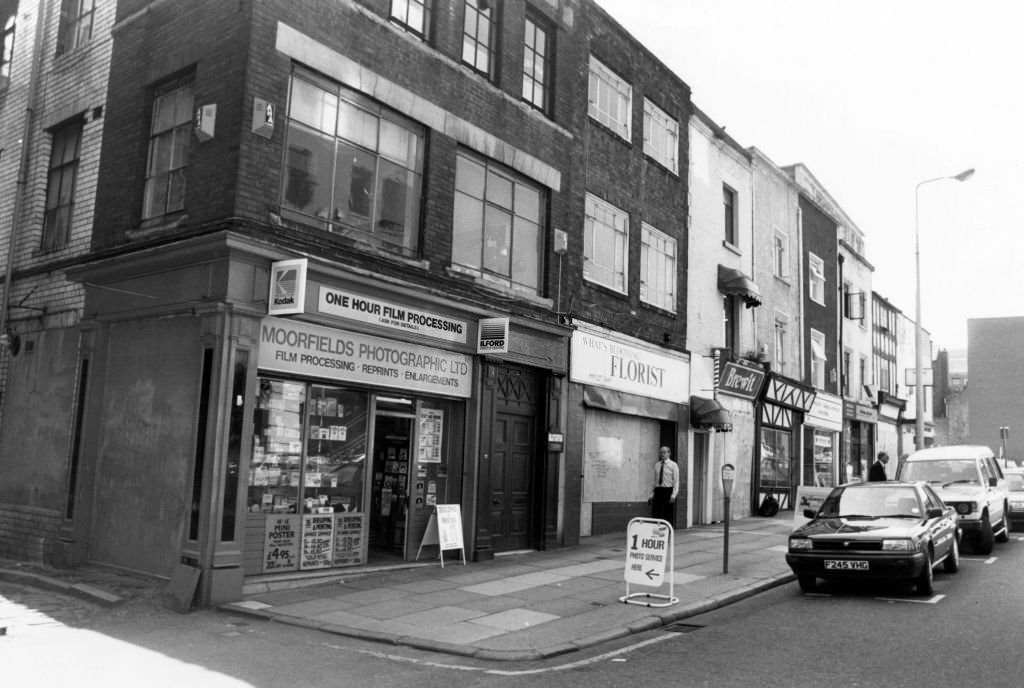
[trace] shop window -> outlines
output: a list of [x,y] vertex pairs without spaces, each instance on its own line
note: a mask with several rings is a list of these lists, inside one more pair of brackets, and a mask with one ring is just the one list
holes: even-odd
[[305,223],[312,223],[366,245],[410,256],[417,253],[425,131],[421,126],[353,91],[305,73],[298,73],[292,80],[287,126],[284,179],[281,195],[281,210],[290,218]]
[[790,479],[792,460],[792,440],[790,431],[764,427],[761,433],[761,448],[760,481],[762,486],[769,487],[789,487],[791,483]]
[[833,432],[825,430],[812,429],[811,433],[810,454],[810,465],[805,465],[804,484],[817,487],[834,487],[834,471],[835,441]]

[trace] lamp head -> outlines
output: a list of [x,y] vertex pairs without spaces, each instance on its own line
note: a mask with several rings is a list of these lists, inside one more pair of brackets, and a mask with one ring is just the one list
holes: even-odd
[[968,179],[975,174],[975,168],[970,168],[958,174],[953,176],[952,178],[962,182]]

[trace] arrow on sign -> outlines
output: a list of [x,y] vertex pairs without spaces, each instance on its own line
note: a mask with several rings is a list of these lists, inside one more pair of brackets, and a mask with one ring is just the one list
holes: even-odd
[[661,573],[654,570],[655,569],[651,569],[644,573],[649,578],[647,579],[653,580],[661,576]]

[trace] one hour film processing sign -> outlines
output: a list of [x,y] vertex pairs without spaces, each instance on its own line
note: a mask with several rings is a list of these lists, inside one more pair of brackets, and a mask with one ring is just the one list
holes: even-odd
[[672,529],[664,523],[645,519],[634,519],[628,524],[627,537],[627,547],[624,576],[625,582],[658,588],[663,583],[667,559],[670,552],[669,545]]

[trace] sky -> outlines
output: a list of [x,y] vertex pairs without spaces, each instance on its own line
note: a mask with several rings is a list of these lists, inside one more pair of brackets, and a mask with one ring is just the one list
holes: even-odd
[[[968,318],[1024,316],[1018,294],[1024,284],[1024,85],[1024,43],[1017,34],[1024,23],[1024,6],[1013,0],[599,0],[599,4],[691,88],[693,102],[744,147],[756,147],[780,166],[803,162],[864,234],[866,259],[874,268],[871,286],[911,318],[915,318],[915,229],[920,242],[922,323],[938,349],[966,348]],[[956,175],[971,167],[977,171],[968,181],[923,181]]]

